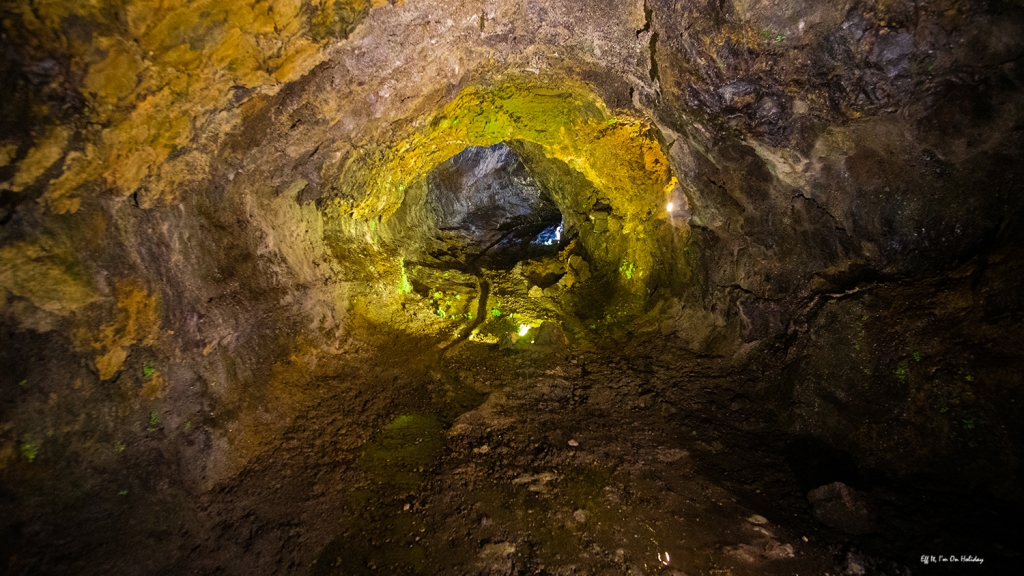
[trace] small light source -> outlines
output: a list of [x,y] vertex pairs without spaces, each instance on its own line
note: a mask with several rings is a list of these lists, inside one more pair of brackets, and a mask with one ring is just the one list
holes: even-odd
[[666,206],[666,210],[671,213],[674,209],[674,203],[672,202],[668,202]]
[[526,336],[530,329],[530,326],[526,324],[522,324],[519,329],[518,333],[520,337]]

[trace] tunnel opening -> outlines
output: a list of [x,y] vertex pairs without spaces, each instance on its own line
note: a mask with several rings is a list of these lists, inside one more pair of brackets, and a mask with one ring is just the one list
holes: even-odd
[[427,204],[436,224],[436,239],[444,246],[431,251],[430,256],[442,263],[457,268],[474,268],[509,269],[524,260],[554,256],[564,246],[566,237],[563,215],[550,195],[531,175],[519,157],[505,142],[488,147],[471,146],[431,170],[427,177]]
[[[382,144],[359,149],[342,164],[328,199],[321,201],[328,247],[357,290],[355,313],[373,323],[400,327],[405,332],[442,337],[463,332],[466,322],[498,336],[549,320],[561,322],[569,332],[582,337],[639,320],[658,299],[679,291],[690,279],[691,261],[661,248],[689,243],[689,220],[672,211],[685,193],[666,156],[665,138],[650,120],[608,106],[588,85],[566,80],[538,82],[535,78],[514,76],[467,87],[444,106],[422,116],[408,133]],[[489,301],[484,309],[482,295],[489,290]]]
[[485,146],[469,146],[430,169],[412,190],[396,214],[396,221],[410,224],[418,230],[403,247],[403,271],[408,283],[406,310],[423,309],[446,325],[438,330],[452,335],[445,347],[468,339],[490,344],[519,345],[532,344],[541,326],[548,321],[562,326],[573,314],[565,305],[568,287],[589,277],[584,248],[577,242],[579,217],[571,211],[564,215],[565,199],[552,194],[549,183],[541,183],[544,166],[538,170],[520,157],[523,142],[501,142]]

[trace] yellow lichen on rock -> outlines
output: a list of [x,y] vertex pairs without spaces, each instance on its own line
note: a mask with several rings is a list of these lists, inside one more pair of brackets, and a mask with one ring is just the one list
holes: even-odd
[[120,369],[127,357],[127,350],[119,346],[110,350],[105,354],[100,355],[96,357],[95,361],[100,380],[107,380],[113,377]]
[[225,32],[224,40],[211,54],[212,62],[218,67],[231,72],[237,76],[238,85],[248,88],[253,88],[270,82],[270,78],[264,67],[263,60],[264,56],[254,36],[236,27]]
[[139,53],[138,47],[119,37],[108,37],[96,39],[96,48],[106,52],[106,57],[90,66],[88,73],[83,82],[82,91],[87,97],[93,98],[95,106],[113,105],[131,94],[138,85],[139,76],[145,65]]
[[170,204],[178,200],[180,192],[189,184],[193,184],[204,179],[209,174],[209,156],[198,152],[191,152],[159,165],[157,172],[157,178],[162,185],[146,189],[139,196],[139,206],[143,208],[149,208],[161,203]]
[[350,33],[355,24],[359,22],[371,8],[383,7],[383,3],[374,0],[371,6],[371,0],[311,0],[311,4],[316,9],[311,21],[313,38],[318,39],[329,36],[345,37]]
[[0,146],[0,168],[9,165],[13,160],[17,152],[17,145],[11,144]]
[[166,393],[164,378],[159,371],[155,371],[148,377],[143,385],[141,392],[141,395],[144,400],[152,400],[162,398]]
[[[169,169],[162,167],[173,152],[187,146],[213,155],[222,136],[241,119],[233,93],[239,87],[273,94],[284,83],[296,80],[323,60],[323,46],[332,39],[346,36],[371,8],[368,0],[294,0],[223,2],[216,0],[96,0],[82,4],[47,0],[31,2],[24,0],[9,8],[13,18],[4,21],[4,29],[43,51],[59,52],[71,56],[71,68],[80,71],[84,79],[79,89],[89,101],[88,124],[108,126],[100,134],[86,137],[87,152],[78,151],[64,165],[64,173],[49,185],[44,203],[54,213],[74,213],[81,204],[77,188],[99,177],[122,197],[145,188],[146,206],[177,202],[181,183],[207,177],[207,163],[192,158]],[[20,164],[16,178],[6,186],[18,191],[28,186],[60,158],[72,133],[68,128],[55,128]],[[104,33],[83,44],[70,37],[65,25],[71,16]],[[183,167],[191,172],[183,179]]]
[[[671,178],[669,163],[650,123],[623,112],[614,114],[584,85],[564,81],[554,86],[520,79],[490,88],[468,88],[437,114],[418,123],[426,127],[390,147],[381,162],[371,164],[368,191],[362,201],[350,207],[358,217],[390,216],[402,202],[405,189],[435,166],[468,146],[489,146],[504,141],[520,140],[540,145],[548,156],[562,161],[582,174],[618,206],[627,218],[644,219],[662,197],[661,193]],[[342,187],[358,188],[362,185],[355,181],[342,181]]]
[[87,143],[83,152],[73,151],[67,154],[64,163],[62,175],[50,183],[42,199],[49,210],[55,214],[76,213],[80,206],[82,200],[76,192],[82,185],[91,180],[100,177],[96,146]]
[[273,75],[274,79],[283,84],[297,79],[322,61],[325,57],[320,50],[320,45],[301,38],[292,45],[292,50],[280,58],[271,59],[270,64],[277,69]]
[[[407,314],[402,308],[400,254],[390,252],[412,241],[401,228],[389,224],[401,207],[406,215],[423,197],[427,176],[435,167],[470,147],[488,147],[505,141],[513,149],[534,150],[522,161],[533,172],[552,170],[553,201],[579,233],[581,246],[592,256],[595,268],[612,277],[620,312],[638,304],[648,293],[657,263],[658,241],[671,225],[674,238],[685,242],[689,229],[686,221],[665,222],[666,189],[674,189],[674,178],[657,130],[649,121],[624,110],[611,111],[589,86],[574,80],[512,76],[496,82],[468,87],[440,109],[409,122],[408,133],[383,146],[369,145],[348,160],[337,184],[338,195],[327,209],[330,229],[356,242],[369,242],[368,250],[388,255],[373,266],[374,287],[363,297],[355,297],[353,306],[363,314],[384,324],[400,326]],[[440,320],[433,316],[420,325],[428,330]]]
[[8,188],[15,192],[20,192],[29,186],[51,166],[61,158],[67,145],[69,137],[69,132],[65,127],[56,126],[49,129],[45,135],[19,164],[17,173]]
[[75,258],[70,251],[53,244],[16,243],[0,247],[0,286],[12,294],[27,300],[37,308],[59,316],[68,316],[99,298],[89,285],[80,279],[80,274],[71,271],[76,268]]
[[[159,332],[158,302],[156,295],[149,295],[145,289],[133,281],[123,281],[118,284],[117,291],[116,318],[104,325],[93,339],[92,348],[103,352],[94,358],[101,380],[108,380],[118,373],[127,357],[130,347],[136,344],[149,345],[154,343]],[[83,335],[88,338],[87,330]]]

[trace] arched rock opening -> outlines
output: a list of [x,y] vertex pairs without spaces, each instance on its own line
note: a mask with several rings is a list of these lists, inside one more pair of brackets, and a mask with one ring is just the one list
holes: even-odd
[[[394,318],[393,308],[405,305],[414,285],[426,294],[441,293],[445,306],[430,298],[434,319],[426,324],[418,323],[432,315],[420,314],[407,326],[414,331],[457,331],[457,319],[470,320],[473,305],[452,306],[439,281],[423,280],[445,260],[462,262],[462,270],[448,273],[455,287],[473,283],[467,275],[478,262],[438,242],[438,206],[436,193],[453,159],[469,150],[505,146],[517,159],[538,189],[538,198],[548,198],[563,216],[566,246],[559,254],[560,263],[533,262],[516,274],[539,282],[524,285],[520,295],[508,298],[515,308],[526,307],[531,289],[535,297],[565,296],[563,314],[573,330],[637,316],[650,307],[649,297],[657,291],[669,296],[691,279],[690,266],[678,253],[690,238],[686,196],[665,155],[659,133],[650,122],[622,111],[613,112],[583,84],[558,80],[546,83],[515,77],[466,88],[440,110],[424,114],[402,138],[351,157],[338,175],[333,195],[322,201],[327,242],[340,260],[372,268],[387,288],[377,285],[359,309],[370,318]],[[509,314],[537,315],[537,311],[511,310]],[[540,286],[555,276],[562,284]],[[553,227],[553,221],[530,233]],[[457,302],[470,295],[459,293]],[[488,310],[500,314],[500,306]]]
[[440,246],[419,246],[423,253],[414,260],[423,261],[427,255],[442,266],[465,269],[474,266],[510,268],[517,262],[536,256],[551,256],[562,247],[563,215],[548,193],[535,181],[516,154],[503,142],[490,147],[469,147],[430,171],[427,178],[427,202],[436,232],[433,238]]

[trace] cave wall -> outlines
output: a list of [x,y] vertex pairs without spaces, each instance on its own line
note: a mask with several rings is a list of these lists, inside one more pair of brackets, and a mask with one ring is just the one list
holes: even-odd
[[[606,264],[613,275],[629,249],[646,259],[637,278],[619,276],[632,305],[628,333],[672,340],[679,349],[770,366],[760,392],[772,400],[786,430],[825,439],[883,476],[941,475],[949,457],[965,462],[951,476],[1009,497],[1019,492],[1020,279],[1021,155],[1023,8],[1014,1],[872,2],[743,1],[682,3],[658,0],[571,2],[314,0],[234,2],[111,0],[80,6],[56,2],[7,2],[1,9],[4,43],[0,157],[0,270],[4,348],[0,422],[0,465],[6,507],[20,506],[20,518],[85,506],[99,491],[112,500],[126,485],[200,494],[240,471],[326,389],[314,382],[331,374],[333,391],[370,385],[341,375],[383,328],[430,335],[446,325],[403,312],[399,254],[388,249],[387,220],[402,204],[398,190],[468,144],[494,144],[506,135],[436,128],[433,118],[462,118],[500,90],[544,90],[574,101],[584,121],[559,121],[567,137],[530,133],[518,150],[552,191],[581,178],[595,187],[583,196],[622,191],[609,181],[650,181],[642,195],[614,198],[643,231],[643,240],[595,239],[592,247],[612,246]],[[370,403],[354,427],[357,440],[387,406]],[[639,160],[605,180],[591,168],[618,168],[619,154]],[[666,193],[678,199],[677,221],[662,213]],[[57,503],[48,497],[70,482],[78,487]]]
[[[768,385],[784,424],[792,431],[821,438],[853,455],[862,469],[902,479],[928,477],[987,487],[1016,500],[1020,478],[1015,450],[1020,356],[1010,350],[1019,339],[1019,309],[1013,312],[1018,283],[1014,262],[1021,214],[1020,175],[1015,158],[1020,149],[1020,76],[1019,11],[1012,3],[954,4],[849,3],[826,7],[777,3],[770,12],[737,2],[709,14],[696,6],[654,9],[662,99],[654,114],[682,141],[671,149],[675,167],[689,185],[694,234],[706,269],[710,318],[730,335],[716,338],[715,331],[698,332],[705,350],[741,350],[771,343],[785,355],[778,389]],[[684,332],[696,314],[681,306],[671,311],[677,323],[664,329]]]

